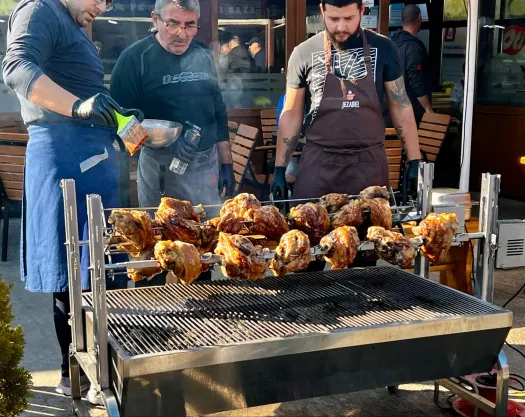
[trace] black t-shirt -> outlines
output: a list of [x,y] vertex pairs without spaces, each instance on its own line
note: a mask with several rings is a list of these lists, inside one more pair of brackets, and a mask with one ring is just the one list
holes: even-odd
[[[324,54],[324,32],[321,32],[294,48],[289,60],[287,74],[287,88],[306,88],[305,127],[310,125],[320,104],[323,93],[326,70]],[[402,76],[402,72],[396,47],[394,43],[388,38],[366,29],[366,37],[370,47],[373,75],[380,104],[382,102],[384,91],[384,83],[395,80]],[[341,78],[349,79],[350,75],[357,79],[363,79],[366,75],[366,68],[363,56],[363,46],[362,37],[356,34],[347,41],[348,49],[341,51],[332,50],[332,61],[335,75]]]
[[216,142],[229,140],[228,121],[226,108],[218,82],[216,71],[210,51],[202,42],[193,41],[186,52],[180,56],[167,52],[156,39],[154,34],[133,44],[121,54],[112,73],[110,89],[110,95],[124,108],[138,108],[143,111],[146,118],[174,121],[184,124],[187,120],[201,128],[200,150],[210,149]]

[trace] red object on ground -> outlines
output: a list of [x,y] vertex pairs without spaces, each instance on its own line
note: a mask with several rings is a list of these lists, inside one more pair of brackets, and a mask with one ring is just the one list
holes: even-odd
[[[464,377],[478,388],[479,394],[488,400],[494,403],[496,396],[496,387],[482,384],[477,379],[478,377],[487,374],[475,374]],[[474,406],[465,399],[459,398],[453,402],[453,408],[460,416],[467,417],[474,417]],[[525,417],[525,405],[522,404],[515,401],[509,400],[507,408],[507,417]],[[491,414],[487,413],[480,409],[478,411],[478,417],[492,417]],[[512,386],[512,376],[509,382]],[[492,372],[496,372],[495,368]]]

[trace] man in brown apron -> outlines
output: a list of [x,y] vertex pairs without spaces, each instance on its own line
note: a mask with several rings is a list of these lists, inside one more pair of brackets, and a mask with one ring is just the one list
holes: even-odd
[[[370,185],[388,186],[389,182],[387,161],[384,145],[384,126],[377,83],[382,82],[387,93],[390,113],[399,137],[403,142],[410,162],[408,171],[409,179],[417,178],[417,166],[420,157],[417,130],[410,101],[407,96],[400,67],[398,72],[394,62],[399,59],[393,45],[389,39],[368,31],[360,30],[360,18],[365,9],[362,0],[327,0],[321,2],[321,9],[325,22],[325,30],[297,47],[292,56],[288,67],[287,98],[279,125],[276,165],[271,191],[275,195],[285,196],[286,189],[285,170],[296,147],[302,125],[305,103],[312,102],[311,121],[305,132],[306,144],[301,159],[293,194],[294,198],[318,197],[331,192],[356,194]],[[362,48],[348,48],[349,41],[362,44]],[[323,71],[324,85],[319,81]],[[370,41],[374,41],[373,54]]]

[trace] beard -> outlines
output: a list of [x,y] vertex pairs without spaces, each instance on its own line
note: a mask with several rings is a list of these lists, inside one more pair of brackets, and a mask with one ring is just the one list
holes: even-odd
[[[341,51],[345,50],[349,48],[349,43],[352,37],[356,36],[359,32],[357,31],[353,33],[347,32],[335,32],[333,33],[329,31],[326,25],[326,22],[324,22],[324,27],[329,39],[336,50]],[[342,41],[338,41],[335,36],[339,36],[341,35],[346,35],[346,39]],[[358,28],[361,25],[359,24]]]

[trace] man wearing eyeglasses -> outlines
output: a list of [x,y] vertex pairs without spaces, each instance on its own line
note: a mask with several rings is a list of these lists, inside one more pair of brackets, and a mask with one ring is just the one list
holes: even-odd
[[[188,122],[201,128],[199,144],[195,146],[182,135],[173,145],[165,148],[151,148],[145,145],[141,150],[138,173],[139,204],[143,207],[158,206],[162,195],[191,201],[193,204],[220,205],[220,193],[225,189],[228,196],[233,193],[234,179],[226,108],[218,82],[211,51],[202,42],[194,40],[199,28],[200,7],[198,0],[157,0],[151,16],[157,32],[131,46],[122,53],[112,73],[110,90],[113,97],[124,105],[140,108],[148,119],[159,119],[173,121],[184,124]],[[183,176],[171,171],[170,166],[174,158],[190,161]]]
[[[55,328],[62,355],[62,376],[56,391],[67,396],[71,394],[68,363],[71,332],[69,324],[69,300],[63,205],[60,181],[65,178],[75,179],[76,184],[80,240],[88,240],[86,194],[100,194],[105,207],[118,207],[120,203],[118,189],[119,171],[116,153],[113,146],[116,130],[115,110],[125,115],[133,114],[141,118],[141,111],[123,109],[110,98],[104,84],[104,69],[96,48],[84,30],[99,15],[112,8],[111,2],[92,0],[21,0],[9,17],[6,54],[2,64],[4,82],[17,93],[20,100],[23,120],[27,126],[30,139],[27,146],[25,165],[21,253],[21,276],[30,292],[53,292],[53,311]],[[81,253],[82,290],[90,289],[88,276],[89,252],[86,246]],[[110,281],[108,287],[125,286],[125,282]],[[90,386],[85,375],[81,380],[83,389]]]

